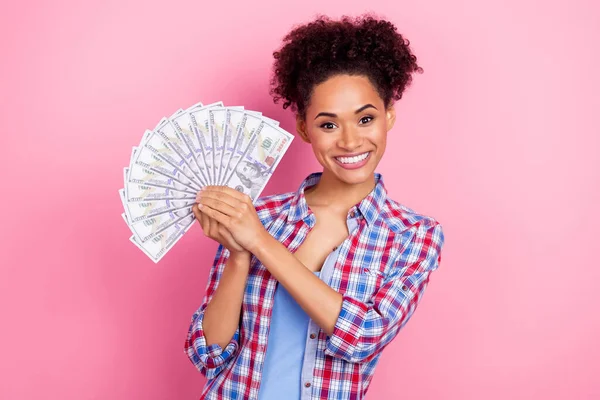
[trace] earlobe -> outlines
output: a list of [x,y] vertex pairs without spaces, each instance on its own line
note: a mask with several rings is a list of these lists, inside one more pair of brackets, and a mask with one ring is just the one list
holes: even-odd
[[305,141],[306,143],[310,143],[307,132],[306,131],[306,124],[302,117],[298,115],[297,114],[296,121],[296,130],[304,142]]
[[390,105],[387,110],[386,114],[387,120],[387,129],[388,131],[392,129],[395,123],[396,116],[396,112],[394,106]]

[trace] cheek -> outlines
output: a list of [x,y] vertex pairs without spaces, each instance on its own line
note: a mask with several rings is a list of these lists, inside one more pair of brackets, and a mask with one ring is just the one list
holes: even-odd
[[379,124],[372,127],[374,128],[370,131],[368,136],[370,141],[377,145],[379,147],[385,147],[386,143],[387,135],[386,124]]
[[335,146],[335,141],[332,137],[320,136],[318,137],[313,137],[311,141],[313,151],[317,154],[321,153],[325,153],[331,150]]

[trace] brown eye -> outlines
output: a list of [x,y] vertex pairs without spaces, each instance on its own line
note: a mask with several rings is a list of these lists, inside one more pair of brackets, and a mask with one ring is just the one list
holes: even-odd
[[324,129],[332,129],[336,126],[332,123],[328,122],[325,123],[320,126],[320,127]]
[[360,119],[361,123],[365,124],[369,122],[374,119],[372,116],[365,116]]

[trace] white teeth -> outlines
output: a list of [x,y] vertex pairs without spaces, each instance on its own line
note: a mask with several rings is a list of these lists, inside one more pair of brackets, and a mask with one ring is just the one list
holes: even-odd
[[356,163],[363,160],[368,156],[369,152],[368,152],[352,157],[336,157],[336,159],[342,163],[347,164]]

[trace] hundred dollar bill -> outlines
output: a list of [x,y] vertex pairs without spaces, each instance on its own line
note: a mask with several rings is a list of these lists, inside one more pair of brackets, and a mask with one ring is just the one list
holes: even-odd
[[[215,178],[214,171],[214,146],[211,134],[209,112],[211,108],[201,108],[203,109],[196,110],[189,113],[192,123],[192,127],[200,144],[209,176],[209,184],[213,185],[218,183]],[[243,107],[239,106],[227,107],[232,109],[243,110]]]
[[130,236],[130,240],[156,263],[162,258],[193,224],[195,217],[192,215],[185,218],[171,225],[164,230],[145,242],[141,242],[135,235]]
[[128,202],[126,198],[125,189],[119,189],[119,195],[123,204],[124,210],[129,224],[144,220],[164,213],[178,210],[184,208],[191,208],[195,202],[195,199],[185,198],[187,199],[164,199],[144,201],[136,201]]
[[186,143],[189,149],[192,151],[194,160],[200,171],[200,173],[205,183],[210,182],[208,171],[206,169],[206,163],[204,158],[203,149],[195,134],[190,116],[190,113],[197,111],[203,108],[223,107],[223,102],[217,102],[203,106],[198,104],[187,109],[185,113],[182,113],[172,118],[171,121],[173,125]]
[[274,120],[270,118],[263,116],[262,115],[262,119],[266,122],[274,126],[278,127],[279,125],[279,121]]
[[278,163],[287,150],[293,139],[293,137],[289,132],[262,121],[252,136],[248,146],[240,157],[234,156],[231,161],[235,163],[232,172],[225,184],[230,187],[246,194],[254,201],[256,200],[266,185]]
[[246,110],[245,112],[261,118],[266,122],[269,123],[274,126],[279,126],[279,122],[270,118],[266,117],[267,116],[262,115],[262,113],[255,111]]
[[145,185],[129,182],[127,181],[129,172],[129,168],[124,168],[125,187],[124,188],[126,200],[127,202],[144,201],[164,199],[196,199],[196,193],[192,191],[180,191],[161,187]]
[[189,113],[192,128],[201,149],[202,158],[207,176],[208,182],[210,185],[214,184],[214,179],[212,173],[212,161],[213,157],[212,152],[213,151],[212,142],[208,125],[208,111],[207,107],[202,109],[193,111]]
[[227,167],[232,154],[234,153],[237,135],[237,133],[244,119],[243,120],[244,113],[257,117],[256,124],[258,124],[259,118],[275,126],[279,126],[279,122],[263,116],[260,112],[245,110],[244,111],[238,110],[233,110],[228,107],[227,112],[228,113],[226,127],[224,133],[224,141],[221,159],[219,167],[220,175],[219,184],[223,184],[225,180],[228,171]]
[[[132,156],[132,161],[129,166],[130,170],[132,169],[134,164],[136,164],[160,175],[170,178],[196,192],[201,186],[189,177],[194,174],[189,169],[186,164],[175,165],[164,158],[161,158],[156,152],[145,146],[135,147],[134,146],[135,152]],[[147,129],[142,140],[142,145],[146,139],[153,132],[148,130]]]
[[193,214],[191,206],[182,209],[174,210],[149,218],[129,224],[130,229],[135,236],[143,242],[145,242],[159,233],[163,231],[173,224],[186,218],[191,216]]
[[227,163],[231,156],[233,149],[234,137],[238,127],[242,120],[241,116],[238,115],[243,112],[241,111],[227,109],[226,122],[224,133],[223,147],[221,151],[221,156],[218,164],[219,174],[219,179],[218,184],[220,185],[224,180],[227,169]]
[[231,129],[231,122],[230,118],[231,114],[228,112],[228,108],[216,108],[209,111],[209,127],[214,147],[213,156],[213,164],[215,181],[216,185],[220,183],[221,167],[221,163],[226,139],[224,138],[229,135],[228,130]]
[[204,107],[204,105],[200,102],[197,103],[191,106],[184,110],[184,113],[181,114],[187,114],[189,112],[195,110],[193,109],[198,109]]
[[221,184],[225,185],[233,173],[233,169],[239,160],[245,153],[255,132],[262,123],[264,122],[262,118],[251,113],[243,112],[237,112],[235,110],[231,111],[233,120],[236,121],[236,128],[235,139],[232,144],[225,152],[230,153],[224,167],[224,178],[221,183]]
[[198,191],[180,181],[168,176],[163,175],[134,162],[129,168],[127,179],[127,182],[173,189],[177,191],[187,191],[196,192]]
[[[187,166],[192,171],[196,181],[202,186],[206,185],[207,183],[206,179],[202,176],[199,165],[196,162],[192,149],[188,146],[186,141],[185,141],[169,118],[163,118],[157,127],[154,131],[160,135],[164,143],[172,149]],[[183,112],[176,115],[181,115],[186,114]]]
[[203,186],[188,165],[170,145],[161,136],[157,131],[151,131],[146,135],[144,136],[143,141],[139,146],[141,151],[141,147],[147,148],[160,158],[167,162],[178,170],[194,183],[197,188]]

